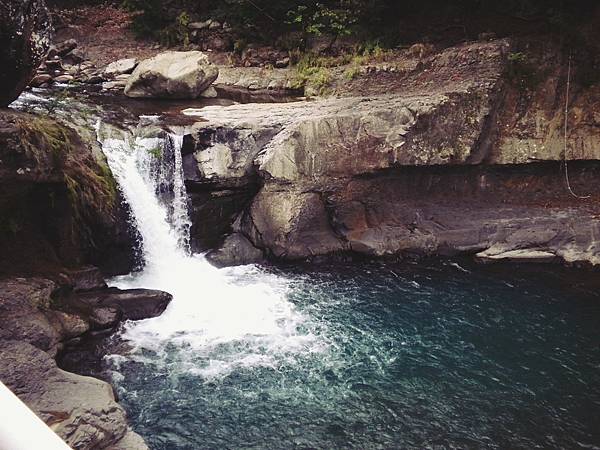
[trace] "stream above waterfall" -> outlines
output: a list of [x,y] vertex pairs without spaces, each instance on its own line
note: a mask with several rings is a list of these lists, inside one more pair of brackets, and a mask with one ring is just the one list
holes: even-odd
[[112,337],[97,337],[65,352],[60,365],[68,370],[105,378],[113,384],[135,431],[142,435],[152,449],[327,448],[571,448],[592,447],[600,442],[597,419],[600,408],[600,338],[598,290],[588,281],[578,282],[579,271],[538,266],[482,267],[467,262],[445,260],[398,263],[372,262],[217,269],[189,249],[189,223],[177,135],[163,133],[160,137],[102,138],[103,149],[131,211],[132,222],[140,233],[143,261],[137,272],[110,280],[111,285],[124,288],[147,287],[172,292],[174,300],[162,317],[126,324]]

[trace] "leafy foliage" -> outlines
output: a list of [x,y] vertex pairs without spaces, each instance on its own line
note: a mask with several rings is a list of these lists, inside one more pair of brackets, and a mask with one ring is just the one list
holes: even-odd
[[170,25],[172,19],[167,12],[166,6],[166,2],[159,0],[123,0],[123,7],[136,13],[136,15],[132,23],[133,32],[141,36],[146,36],[157,37],[161,31]]
[[311,7],[303,4],[287,12],[288,19],[287,23],[294,27],[299,27],[305,37],[308,35],[321,36],[325,34],[330,35],[335,39],[341,36],[347,36],[353,33],[352,26],[356,24],[357,20],[357,16],[352,14],[343,1],[336,9],[318,2]]
[[539,81],[539,75],[537,72],[535,67],[526,54],[522,52],[513,52],[508,55],[507,79],[516,86],[524,90],[531,88]]
[[[503,0],[421,0],[417,2],[410,0],[198,0],[123,0],[124,7],[136,12],[133,28],[138,34],[158,38],[185,43],[187,34],[187,26],[190,22],[209,19],[229,23],[240,41],[253,42],[263,41],[274,42],[278,38],[295,33],[300,34],[304,41],[311,36],[328,36],[334,40],[340,37],[354,35],[363,40],[377,41],[383,46],[395,45],[403,39],[409,31],[424,33],[423,24],[433,22],[428,20],[412,20],[406,18],[436,17],[443,27],[468,23],[472,34],[483,31],[474,29],[481,14],[501,19],[495,22],[499,28],[504,20],[512,20],[524,24],[532,23],[545,24],[547,28],[561,33],[568,30],[587,16],[598,0]],[[401,22],[412,30],[403,29]]]

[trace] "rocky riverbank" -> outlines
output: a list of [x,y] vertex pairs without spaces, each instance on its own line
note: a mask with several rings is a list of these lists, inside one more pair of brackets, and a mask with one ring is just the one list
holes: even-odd
[[[30,9],[1,10],[14,20],[3,36],[12,43],[0,53],[1,61],[11,66],[0,79],[9,88],[0,102],[5,107],[29,84],[43,97],[44,115],[2,109],[0,116],[0,372],[0,378],[74,448],[146,448],[141,438],[131,431],[108,383],[60,371],[53,358],[69,343],[94,333],[114,331],[122,321],[156,317],[166,308],[172,296],[161,291],[108,289],[103,277],[130,272],[135,266],[138,237],[128,224],[128,213],[97,139],[106,129],[97,125],[98,116],[84,109],[106,101],[118,103],[114,110],[130,110],[129,116],[110,113],[119,137],[183,135],[183,166],[191,213],[193,247],[219,266],[286,260],[311,260],[352,255],[395,258],[466,254],[480,261],[558,262],[589,266],[600,265],[600,84],[582,55],[572,52],[552,36],[498,39],[489,33],[474,41],[435,46],[418,43],[378,58],[354,58],[334,67],[316,64],[308,78],[280,52],[247,48],[237,66],[223,61],[223,55],[164,53],[156,46],[138,46],[108,60],[92,43],[63,39],[52,47],[44,2],[29,1]],[[227,27],[206,22],[194,24],[203,50],[221,46],[212,37],[227,38]],[[187,98],[168,103],[127,99],[121,92],[136,97]],[[215,96],[228,99],[223,105],[197,98]],[[288,102],[289,95],[315,97]],[[63,94],[81,99],[68,103]]]
[[172,297],[164,292],[143,290],[123,291],[107,288],[99,272],[91,268],[68,273],[58,282],[42,278],[0,278],[0,348],[0,379],[73,448],[147,449],[143,440],[128,427],[125,412],[117,403],[111,386],[102,381],[69,373],[59,369],[53,358],[64,345],[86,334],[112,330],[123,320],[134,320],[161,315]]
[[136,320],[161,315],[172,298],[165,292],[143,290],[122,291],[107,288],[101,270],[88,264],[100,265],[106,274],[128,273],[135,263],[135,237],[129,227],[114,180],[94,139],[88,141],[73,129],[48,118],[5,111],[0,113],[0,244],[3,252],[0,265],[0,379],[30,407],[73,448],[147,448],[142,439],[129,429],[124,409],[119,406],[109,385],[101,381],[68,373],[57,368],[54,358],[66,344],[89,334],[115,330],[124,320]]
[[[351,96],[288,104],[209,107],[183,112],[203,120],[195,124],[184,146],[187,184],[199,218],[210,194],[224,207],[223,245],[212,257],[217,264],[240,263],[240,254],[249,254],[247,262],[256,261],[260,253],[268,259],[302,259],[349,252],[375,256],[396,256],[469,253],[483,260],[505,259],[558,261],[596,265],[600,262],[597,247],[598,215],[597,165],[599,141],[597,109],[600,101],[598,86],[578,83],[579,67],[568,70],[568,57],[553,42],[539,40],[525,44],[529,60],[514,62],[524,43],[498,40],[463,44],[429,56],[407,73],[396,75],[395,89],[386,95]],[[566,144],[564,138],[567,76],[571,82]],[[196,242],[204,249],[202,229],[197,227]]]

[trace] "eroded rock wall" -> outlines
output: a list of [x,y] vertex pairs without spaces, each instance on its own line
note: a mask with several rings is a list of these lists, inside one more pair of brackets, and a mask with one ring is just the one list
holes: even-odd
[[85,141],[75,131],[48,118],[7,111],[0,114],[0,244],[3,250],[0,260],[0,273],[26,274],[59,272],[63,266],[76,266],[89,263],[101,266],[108,274],[127,273],[134,265],[135,236],[129,226],[114,179],[100,151],[94,148],[95,141]]
[[[209,191],[224,186],[261,186],[251,202],[224,220],[233,235],[215,255],[217,264],[241,262],[236,252],[256,257],[256,248],[269,258],[296,259],[351,251],[374,256],[415,254],[419,255],[473,253],[484,259],[521,258],[600,264],[598,248],[598,151],[600,144],[600,85],[581,83],[581,69],[556,43],[540,39],[530,42],[493,41],[464,44],[430,56],[398,82],[402,88],[390,95],[336,98],[284,104],[238,105],[222,108],[210,107],[186,113],[207,119],[194,125],[186,150],[186,176],[190,185],[202,185]],[[569,90],[566,155],[565,150],[565,110],[568,84]],[[576,198],[566,186],[567,173],[573,193],[587,198]],[[199,213],[194,222],[204,220]],[[569,163],[566,173],[563,160]]]
[[156,316],[164,311],[171,299],[169,294],[158,291],[139,290],[123,291],[108,289],[98,271],[92,269],[63,274],[60,283],[44,278],[0,278],[0,379],[72,448],[81,449],[120,448],[131,450],[147,450],[144,441],[128,427],[125,410],[117,403],[111,386],[103,381],[66,372],[58,368],[53,358],[66,342],[92,331],[113,329],[121,320],[136,320]]

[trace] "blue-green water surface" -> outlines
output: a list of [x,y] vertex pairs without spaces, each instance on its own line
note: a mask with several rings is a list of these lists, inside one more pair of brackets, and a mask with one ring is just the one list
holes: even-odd
[[[270,269],[289,281],[288,298],[307,319],[301,332],[312,333],[325,344],[320,350],[291,355],[274,364],[238,367],[220,376],[207,377],[183,368],[178,349],[168,349],[159,356],[147,351],[144,360],[109,358],[105,363],[134,427],[154,449],[315,449],[470,448],[600,448],[600,301],[593,286],[560,269],[511,267],[485,268],[449,262],[427,264],[395,264],[375,263],[310,266]],[[224,344],[223,353],[235,346],[243,353],[244,341]]]

